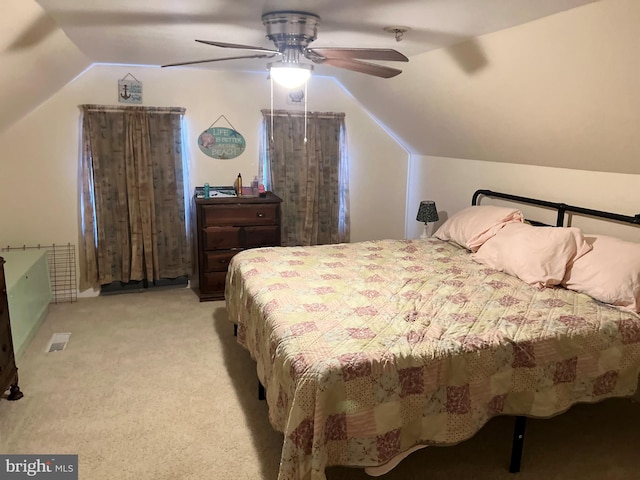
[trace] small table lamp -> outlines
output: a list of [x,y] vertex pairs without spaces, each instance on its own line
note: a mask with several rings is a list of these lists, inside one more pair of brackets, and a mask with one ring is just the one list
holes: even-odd
[[424,200],[426,201],[421,201],[417,215],[416,220],[425,223],[423,232],[420,237],[420,238],[424,239],[428,238],[427,231],[427,227],[428,223],[435,222],[439,220],[435,202],[428,200]]

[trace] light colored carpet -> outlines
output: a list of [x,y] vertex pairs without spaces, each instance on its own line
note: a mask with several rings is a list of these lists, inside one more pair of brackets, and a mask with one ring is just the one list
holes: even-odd
[[[52,305],[40,331],[18,364],[24,398],[16,402],[0,400],[0,453],[78,454],[81,480],[276,479],[282,438],[268,423],[266,403],[258,400],[255,364],[236,342],[223,302],[200,302],[189,289],[171,289],[79,300],[76,304]],[[495,479],[525,480],[544,479],[640,479],[640,405],[624,398],[593,405],[581,405],[551,420],[529,420],[523,460],[523,471],[515,476],[507,472],[513,423],[511,418],[495,418],[473,438],[454,447],[427,448],[412,455],[382,479],[394,480]],[[327,471],[328,480],[371,480],[361,469],[331,468]],[[44,349],[53,333],[72,332],[66,351],[45,354]]]

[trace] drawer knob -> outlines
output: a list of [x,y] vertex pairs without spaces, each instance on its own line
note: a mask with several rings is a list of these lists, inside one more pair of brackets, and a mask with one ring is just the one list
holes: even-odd
[[261,212],[258,212],[257,215],[258,218],[261,218],[265,216],[265,214]]

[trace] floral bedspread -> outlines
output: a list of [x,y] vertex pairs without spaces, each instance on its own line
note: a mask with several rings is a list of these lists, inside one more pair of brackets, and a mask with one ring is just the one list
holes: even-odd
[[585,295],[558,288],[538,289],[473,261],[465,249],[433,238],[425,240],[389,240],[311,247],[260,248],[244,251],[233,258],[227,278],[226,295],[230,319],[238,325],[238,340],[257,362],[258,377],[265,387],[271,424],[285,435],[278,480],[325,479],[324,468],[332,465],[377,466],[417,444],[454,444],[470,437],[492,417],[503,414],[547,417],[561,413],[577,402],[593,402],[609,397],[632,395],[637,388],[640,365],[640,317],[599,303]]

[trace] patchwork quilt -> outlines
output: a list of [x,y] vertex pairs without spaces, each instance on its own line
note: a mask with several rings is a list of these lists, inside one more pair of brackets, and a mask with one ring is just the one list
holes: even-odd
[[238,325],[238,340],[257,362],[257,375],[265,387],[271,425],[285,434],[278,480],[324,479],[325,467],[333,465],[378,466],[417,444],[453,445],[472,436],[491,418],[498,415],[553,416],[580,402],[595,402],[605,398],[632,395],[637,388],[640,365],[640,317],[598,302],[585,295],[559,288],[537,288],[473,261],[466,249],[432,238],[424,240],[390,240],[308,247],[277,247],[246,250],[233,257],[227,278],[226,299],[230,319]]

